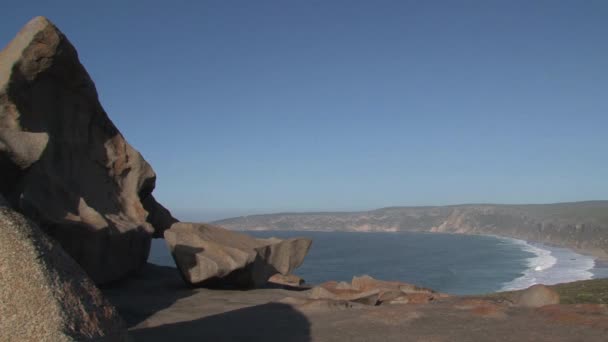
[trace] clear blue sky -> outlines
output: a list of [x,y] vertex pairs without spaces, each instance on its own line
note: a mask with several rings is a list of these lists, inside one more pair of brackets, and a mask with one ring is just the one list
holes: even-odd
[[156,197],[182,218],[213,218],[252,212],[323,210],[354,210],[397,205],[451,204],[469,202],[525,203],[608,199],[608,1],[276,1],[139,1],[73,1],[12,2],[2,7],[0,38],[4,45],[32,16],[46,15],[68,35],[97,85],[103,106],[131,144],[143,154],[158,174]]

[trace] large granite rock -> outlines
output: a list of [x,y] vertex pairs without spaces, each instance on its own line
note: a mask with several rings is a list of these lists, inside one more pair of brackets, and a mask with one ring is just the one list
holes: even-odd
[[127,341],[127,335],[124,324],[114,308],[105,300],[99,291],[74,260],[69,257],[55,241],[47,237],[38,226],[4,204],[0,195],[0,341],[81,341],[94,339],[106,341]]
[[206,224],[188,223],[174,223],[164,234],[165,239],[171,251],[177,266],[183,277],[187,282],[194,285],[209,286],[259,287],[265,284],[271,276],[278,273],[286,275],[301,264],[312,243],[311,239],[297,238],[283,240],[277,239],[257,239],[244,234],[224,229],[220,227]]
[[[37,17],[30,21],[0,54],[0,168],[1,172],[0,191],[14,208],[36,222],[50,235],[54,237],[97,283],[106,283],[121,278],[138,269],[146,262],[149,252],[151,235],[155,233],[154,223],[158,223],[159,235],[173,217],[153,199],[151,193],[155,186],[155,173],[139,152],[130,146],[109,118],[99,102],[95,86],[84,67],[80,64],[76,50],[64,35],[53,24],[43,17]],[[158,210],[159,214],[149,213],[150,210]]]

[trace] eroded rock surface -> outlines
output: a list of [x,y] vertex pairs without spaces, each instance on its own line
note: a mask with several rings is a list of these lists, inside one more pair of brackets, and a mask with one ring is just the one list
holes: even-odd
[[448,295],[435,292],[430,289],[419,287],[406,283],[394,281],[384,281],[375,279],[367,275],[358,277],[354,276],[351,283],[331,281],[318,285],[311,290],[309,297],[316,300],[326,300],[345,301],[369,305],[378,305],[386,303],[391,304],[424,304],[439,298],[444,298]]
[[[65,36],[47,18],[37,17],[30,21],[0,54],[0,169],[2,173],[0,191],[14,208],[36,222],[50,235],[59,241],[62,246],[85,270],[99,284],[119,279],[141,267],[147,259],[155,223],[159,223],[159,235],[172,218],[150,195],[155,186],[155,173],[139,152],[130,146],[109,118],[99,102],[95,85],[80,62],[76,50]],[[159,210],[158,214],[148,211]]]
[[164,233],[165,239],[171,251],[177,266],[185,280],[192,285],[215,286],[259,287],[265,284],[271,276],[278,273],[286,275],[301,264],[311,245],[312,240],[303,238],[293,238],[284,240],[276,239],[257,239],[241,233],[227,230],[217,226],[198,223],[175,223]]
[[127,333],[123,323],[114,307],[110,305],[76,262],[69,257],[56,242],[49,238],[32,222],[13,210],[3,205],[0,195],[0,340],[7,341],[79,341],[95,339],[106,341],[126,341]]

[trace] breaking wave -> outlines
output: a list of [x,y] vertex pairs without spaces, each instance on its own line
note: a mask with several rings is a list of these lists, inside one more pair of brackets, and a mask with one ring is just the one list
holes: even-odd
[[534,254],[534,256],[527,259],[528,264],[528,268],[521,276],[503,284],[501,291],[517,290],[526,288],[535,284],[540,284],[551,285],[559,283],[590,279],[594,276],[591,271],[595,265],[595,261],[593,257],[581,255],[565,248],[554,247],[550,247],[539,244],[532,244],[521,240],[506,238],[500,238],[509,243],[519,245],[522,250]]

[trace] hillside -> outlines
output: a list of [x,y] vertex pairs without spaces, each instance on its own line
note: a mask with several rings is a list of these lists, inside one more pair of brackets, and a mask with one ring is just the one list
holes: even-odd
[[474,204],[431,207],[391,207],[368,211],[354,212],[283,213],[245,216],[221,220],[214,223],[230,229],[242,230],[345,231],[374,232],[396,232],[400,231],[457,233],[470,234],[491,234],[551,244],[571,248],[604,258],[608,258],[608,201],[588,201],[569,203],[516,205]]

